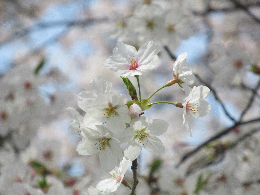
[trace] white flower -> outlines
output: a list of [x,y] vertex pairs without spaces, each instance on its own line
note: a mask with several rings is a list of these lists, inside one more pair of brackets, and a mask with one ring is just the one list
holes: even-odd
[[71,116],[73,119],[70,123],[69,129],[70,131],[73,135],[82,137],[81,132],[82,132],[82,128],[86,128],[87,127],[91,128],[95,128],[95,125],[101,125],[102,123],[97,120],[89,115],[90,114],[86,114],[84,118],[83,118],[75,108],[70,107],[66,109],[70,111]]
[[117,189],[120,185],[126,172],[130,165],[131,160],[126,160],[126,158],[123,158],[123,159],[120,163],[119,167],[115,167],[110,173],[110,176],[111,178],[100,181],[97,185],[96,188],[102,191],[108,190],[112,192],[116,191]]
[[169,45],[170,49],[173,51],[177,49],[181,40],[189,38],[194,32],[193,28],[192,28],[194,23],[191,19],[190,15],[186,13],[185,12],[185,11],[179,8],[176,8],[166,13],[164,17],[165,19],[165,27],[167,31],[168,43],[167,45]]
[[142,71],[143,72],[147,70],[152,69],[155,67],[155,62],[158,58],[159,46],[158,46],[152,41],[149,42],[145,44],[144,44],[140,47],[138,51],[136,51],[135,47],[121,43],[118,43],[117,47],[113,49],[113,56],[109,57],[105,62],[105,65],[113,71],[119,71],[121,72],[121,76],[125,77],[129,76],[142,75]]
[[126,139],[122,141],[128,141],[128,144],[125,151],[124,152],[124,156],[132,161],[134,160],[140,155],[142,147],[143,147],[148,151],[156,155],[158,155],[164,152],[165,150],[164,146],[161,141],[161,140],[156,137],[162,134],[166,131],[168,127],[168,123],[165,121],[158,119],[154,119],[152,122],[148,123],[147,118],[148,117],[142,116],[142,117],[134,119],[130,122],[130,126],[127,130],[126,128],[125,138]]
[[236,45],[231,44],[226,48],[222,45],[215,45],[215,49],[218,54],[218,59],[213,62],[209,64],[213,70],[215,78],[212,84],[215,87],[221,87],[231,85],[239,85],[242,81],[245,76],[246,71],[247,73],[246,66],[248,65],[252,62],[245,49],[241,48]]
[[167,44],[168,39],[168,35],[167,31],[165,27],[165,19],[163,15],[164,11],[163,9],[156,5],[142,5],[144,6],[139,6],[135,9],[134,14],[135,15],[130,18],[129,19],[129,25],[134,31],[138,33],[140,41],[143,43],[144,42],[151,40],[158,44],[163,45]]
[[122,94],[115,92],[110,92],[110,85],[107,91],[108,85],[104,80],[98,80],[92,80],[91,83],[92,91],[84,91],[79,94],[80,101],[78,103],[79,107],[87,113],[84,119],[84,123],[94,124],[92,120],[89,119],[89,115],[101,123],[106,123],[106,127],[108,127],[113,133],[117,134],[122,132],[125,128],[125,123],[129,123],[131,119],[128,107],[126,106],[127,98]]
[[87,130],[83,129],[82,137],[82,141],[80,141],[76,149],[80,155],[91,155],[97,153],[99,153],[99,157],[102,169],[106,171],[108,171],[112,169],[123,158],[123,154],[119,144],[117,140],[112,137],[113,133],[108,129],[101,125],[96,125],[97,130],[92,129],[88,128]]
[[195,118],[204,116],[208,114],[211,108],[210,104],[204,100],[209,94],[210,90],[208,87],[204,86],[198,86],[197,88],[195,85],[189,94],[189,96],[184,99],[183,107],[184,111],[183,118],[183,124],[190,133],[190,136],[192,136],[192,133],[190,128],[189,125],[191,117],[191,116],[195,117]]
[[187,55],[187,53],[181,53],[183,54],[179,55],[177,59],[173,65],[173,75],[175,78],[179,78],[177,79],[181,81],[180,85],[183,82],[187,84],[188,85],[192,85],[194,83],[195,77],[192,71],[192,69],[187,67],[186,59]]

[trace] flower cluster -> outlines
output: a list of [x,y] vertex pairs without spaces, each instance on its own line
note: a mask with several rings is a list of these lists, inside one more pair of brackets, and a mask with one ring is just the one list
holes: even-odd
[[170,11],[168,8],[170,3],[166,1],[143,1],[146,3],[142,3],[142,0],[137,2],[132,15],[124,17],[124,16],[118,13],[114,14],[111,18],[111,29],[110,34],[111,38],[118,38],[119,41],[131,43],[137,42],[138,43],[144,43],[150,40],[152,40],[161,45],[169,45],[172,49],[176,49],[182,39],[186,39],[190,37],[194,32],[194,26],[192,20],[191,13],[187,12],[185,8],[172,8]]
[[[98,153],[101,166],[103,170],[108,171],[113,170],[109,173],[111,178],[99,182],[96,189],[90,188],[88,194],[97,194],[100,190],[100,193],[108,194],[117,190],[123,180],[123,177],[130,165],[130,161],[137,159],[143,148],[155,155],[159,155],[165,151],[164,145],[158,137],[167,131],[168,125],[166,121],[159,119],[153,119],[150,123],[146,116],[142,116],[145,110],[150,108],[154,103],[150,103],[150,99],[156,92],[148,98],[141,99],[141,95],[139,77],[144,72],[155,67],[155,62],[158,57],[157,55],[159,51],[158,46],[152,41],[141,46],[138,51],[132,46],[121,43],[114,49],[113,55],[106,60],[105,65],[113,71],[118,71],[125,83],[131,97],[132,101],[128,101],[124,95],[112,90],[112,84],[107,82],[99,77],[96,78],[91,81],[91,91],[83,91],[78,96],[79,100],[78,105],[85,113],[85,116],[81,116],[75,108],[68,108],[73,118],[69,128],[74,135],[82,137],[82,141],[78,144],[76,151],[81,155],[90,155]],[[189,123],[190,116],[196,117],[203,116],[209,113],[210,106],[204,99],[209,95],[209,89],[204,86],[190,88],[189,85],[194,84],[194,76],[191,69],[187,67],[186,60],[187,54],[181,54],[173,65],[173,73],[174,79],[168,82],[161,89],[177,83],[189,95],[183,101],[183,103],[179,102],[174,103],[166,102],[173,104],[177,107],[183,108],[184,112],[183,117],[183,124],[190,132]],[[127,77],[132,76],[137,78],[139,90],[139,98],[137,98],[136,89]],[[125,147],[120,146],[125,143]],[[121,160],[119,168],[117,166]]]

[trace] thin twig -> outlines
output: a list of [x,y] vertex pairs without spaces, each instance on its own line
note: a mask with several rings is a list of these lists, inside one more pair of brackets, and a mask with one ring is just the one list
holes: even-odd
[[243,111],[242,112],[240,116],[239,122],[240,120],[241,122],[241,120],[243,117],[248,111],[251,107],[256,96],[257,92],[258,88],[259,90],[260,84],[260,80],[259,80],[257,85],[252,92],[251,98],[249,100],[247,105]]
[[[235,6],[233,7],[217,8],[210,8],[205,11],[202,12],[198,11],[193,11],[193,13],[194,15],[203,16],[207,15],[211,13],[220,12],[225,13],[226,11],[226,13],[238,11],[236,10],[241,9],[237,6]],[[255,3],[251,3],[247,5],[244,6],[248,8],[253,7],[258,7],[260,6],[260,2],[253,2]]]
[[260,131],[260,128],[255,128],[257,129],[254,129],[247,133],[242,136],[234,142],[229,146],[229,149],[233,148],[239,144],[242,142],[240,141],[242,141],[253,134],[259,131]]
[[171,59],[175,61],[177,58],[176,57],[170,50],[167,46],[164,46],[164,48],[167,52]]
[[231,2],[237,7],[245,11],[247,14],[249,16],[256,22],[260,24],[260,19],[257,17],[252,13],[250,11],[248,7],[243,5],[243,4],[240,3],[236,0],[228,0]]
[[205,82],[196,74],[194,74],[197,79],[203,84],[207,86],[211,91],[213,94],[215,98],[220,104],[225,113],[229,119],[230,119],[234,122],[236,123],[237,122],[228,112],[225,106],[224,105],[224,104],[217,94],[215,90],[216,89],[213,89],[210,85]]
[[10,42],[23,37],[29,34],[29,33],[44,29],[49,28],[54,28],[58,26],[71,26],[69,27],[76,26],[85,26],[90,24],[94,22],[102,22],[107,21],[107,18],[94,19],[90,18],[91,19],[81,20],[75,20],[69,21],[65,20],[50,22],[45,22],[37,23],[34,25],[28,28],[22,29],[21,31],[13,33],[13,34],[9,36],[10,37],[0,43],[0,47],[1,47],[9,43]]
[[236,123],[232,126],[223,130],[209,139],[204,142],[194,149],[183,156],[181,160],[176,166],[177,167],[178,167],[190,157],[197,153],[199,150],[211,142],[227,134],[231,131],[236,127],[243,125],[249,124],[251,123],[260,122],[260,118],[257,118],[243,122],[238,122]]

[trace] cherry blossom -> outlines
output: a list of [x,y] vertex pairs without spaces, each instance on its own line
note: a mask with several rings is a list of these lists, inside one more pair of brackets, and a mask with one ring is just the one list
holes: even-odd
[[103,170],[111,170],[123,157],[123,153],[117,140],[113,138],[113,134],[110,130],[105,127],[101,125],[96,125],[97,130],[89,128],[86,130],[83,129],[82,137],[82,141],[80,141],[76,149],[80,155],[91,155],[97,153],[99,154],[100,163]]
[[156,155],[163,153],[165,149],[163,144],[160,139],[156,137],[166,132],[166,131],[168,127],[168,123],[167,122],[160,119],[153,119],[149,124],[147,117],[143,116],[142,117],[134,119],[130,122],[130,127],[126,129],[125,138],[122,142],[129,140],[125,150],[124,152],[124,156],[132,161],[134,160],[140,155],[142,147],[143,147],[148,151]]
[[192,71],[192,69],[187,67],[186,59],[187,57],[187,53],[182,53],[184,54],[179,55],[177,59],[173,65],[173,75],[176,79],[177,77],[180,84],[184,83],[183,82],[187,84],[188,85],[192,85],[194,83],[195,77]]
[[[125,130],[124,129],[125,124],[131,121],[129,110],[126,105],[127,99],[124,95],[119,93],[110,91],[111,85],[106,82],[100,78],[91,81],[91,85],[92,91],[84,91],[79,94],[80,101],[78,103],[79,107],[87,113],[84,117],[83,122],[85,126],[90,125],[98,125],[106,122],[107,127],[110,128],[113,133],[120,133],[119,131]],[[79,122],[82,120],[79,116]],[[88,118],[90,117],[94,118],[93,120]],[[95,123],[95,118],[98,122]],[[115,128],[115,125],[119,127]],[[75,113],[75,111],[72,112]],[[77,123],[76,126],[77,128]]]
[[131,161],[126,159],[125,156],[122,161],[120,163],[119,167],[115,167],[110,173],[110,176],[111,178],[103,180],[98,183],[96,187],[101,191],[105,191],[108,190],[112,192],[116,191],[117,189],[120,185],[128,168],[129,168],[130,164]]
[[69,110],[72,117],[73,118],[74,118],[70,123],[69,129],[72,134],[76,136],[82,136],[81,131],[82,133],[82,128],[86,128],[87,127],[91,128],[95,128],[95,125],[99,125],[103,124],[96,119],[92,117],[91,116],[90,114],[86,113],[85,117],[83,118],[75,108],[70,107],[66,109]]
[[184,111],[183,118],[183,124],[190,134],[191,137],[192,135],[191,129],[189,125],[191,118],[191,116],[195,117],[195,118],[204,116],[208,114],[211,108],[210,104],[204,100],[209,94],[210,90],[208,87],[204,86],[197,86],[199,87],[194,86],[189,94],[189,96],[184,99],[183,107]]
[[138,51],[132,46],[119,42],[116,48],[114,48],[113,52],[113,56],[109,57],[105,62],[105,66],[106,66],[111,70],[116,72],[119,71],[121,75],[121,76],[125,77],[129,76],[142,75],[142,72],[153,69],[156,65],[155,63],[158,58],[159,46],[157,45],[152,41],[149,42],[145,44],[144,44],[140,47]]

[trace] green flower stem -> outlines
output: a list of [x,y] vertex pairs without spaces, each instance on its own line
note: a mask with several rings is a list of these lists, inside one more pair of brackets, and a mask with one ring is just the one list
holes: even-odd
[[172,102],[163,101],[159,102],[155,102],[148,105],[151,105],[165,103],[175,105],[177,107],[183,108],[183,107],[182,103],[178,102]]
[[159,91],[164,88],[168,86],[169,85],[165,85],[163,86],[155,91],[155,92],[148,97],[148,99],[149,99]]
[[136,78],[138,83],[139,93],[139,99],[141,102],[141,92],[139,80],[139,75],[135,75]]
[[175,76],[174,79],[173,79],[169,81],[163,86],[155,91],[155,92],[147,98],[149,99],[155,94],[162,89],[166,87],[168,87],[176,83],[182,84],[184,82],[180,80],[179,80],[177,76]]

